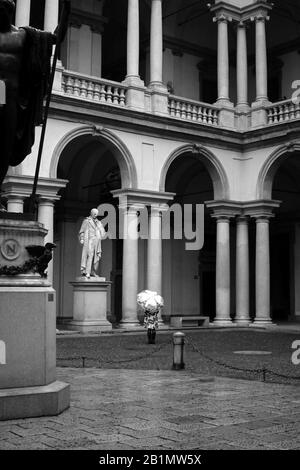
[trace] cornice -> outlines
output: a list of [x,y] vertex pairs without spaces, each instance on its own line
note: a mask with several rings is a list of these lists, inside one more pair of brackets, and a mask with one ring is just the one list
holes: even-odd
[[113,108],[108,105],[103,105],[99,106],[99,103],[89,103],[77,99],[75,104],[74,99],[58,95],[54,95],[51,103],[50,116],[73,122],[74,121],[87,124],[98,124],[98,121],[103,127],[112,126],[116,129],[124,130],[134,133],[140,132],[154,137],[158,134],[163,138],[169,138],[171,133],[173,139],[179,141],[186,140],[210,144],[216,147],[216,141],[221,136],[228,146],[239,148],[240,140],[237,133],[230,130],[212,126],[203,125],[189,121],[182,121],[166,116],[155,115],[150,113],[140,112],[124,108]]
[[108,23],[108,19],[105,17],[96,13],[72,8],[69,21],[70,25],[80,28],[82,24],[90,26],[92,31],[102,33],[104,29],[104,24]]
[[216,20],[221,19],[226,19],[230,21],[243,22],[248,21],[252,19],[259,18],[267,18],[269,13],[273,9],[272,5],[265,0],[260,0],[255,3],[241,8],[237,6],[223,2],[219,2],[211,6],[210,7],[211,12],[215,14]]
[[202,47],[196,44],[186,41],[170,36],[164,35],[163,40],[163,44],[164,48],[167,48],[175,51],[175,53],[181,53],[181,54],[185,53],[193,55],[199,56],[199,58],[208,58],[215,59],[217,56],[217,52],[212,49],[206,47]]
[[241,152],[283,144],[290,140],[300,139],[300,120],[282,123],[244,131],[231,130],[215,126],[202,125],[191,121],[177,120],[168,116],[160,116],[149,113],[140,112],[123,108],[114,108],[108,105],[90,102],[78,100],[60,95],[54,95],[51,103],[50,114],[54,118],[87,124],[99,125],[133,133],[140,133],[154,137],[158,135],[163,139],[170,139],[198,143],[216,148],[227,149]]

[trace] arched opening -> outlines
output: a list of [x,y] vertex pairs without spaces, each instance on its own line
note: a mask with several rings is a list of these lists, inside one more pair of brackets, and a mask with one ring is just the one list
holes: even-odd
[[[67,179],[69,182],[66,188],[61,191],[61,200],[56,204],[55,213],[55,227],[54,240],[57,246],[54,263],[54,286],[57,292],[57,309],[60,322],[65,322],[72,318],[72,289],[70,282],[80,275],[80,266],[82,247],[79,242],[78,233],[83,218],[88,216],[92,208],[96,208],[101,204],[110,204],[116,208],[118,203],[112,196],[111,191],[132,185],[131,176],[131,171],[120,150],[107,139],[91,133],[83,133],[68,142],[61,151],[57,166],[56,173],[57,178]],[[122,311],[122,262],[123,242],[119,240],[117,230],[117,239],[108,238],[102,242],[102,256],[100,264],[99,275],[113,282],[108,300],[108,318],[113,324],[121,319]]]
[[[194,315],[209,316],[212,321],[215,314],[215,287],[216,225],[205,207],[204,214],[204,247],[200,250],[186,250],[186,238],[178,239],[164,240],[163,279],[167,280],[164,286],[164,295],[166,299],[166,304],[170,309],[170,315]],[[214,191],[213,182],[200,154],[195,154],[187,150],[173,159],[165,174],[165,191],[177,193],[172,204],[180,204],[183,215],[189,204],[193,207],[193,227],[195,230],[195,215],[196,205],[203,205],[205,201],[214,200]],[[174,228],[175,219],[174,218],[172,228]]]
[[[274,162],[275,168],[275,172],[272,183],[272,199],[278,200],[282,201],[280,208],[276,210],[276,217],[271,221],[270,240],[271,268],[271,314],[274,321],[284,321],[297,317],[300,313],[300,152],[296,151],[292,153],[287,153],[280,157],[280,167],[277,166],[277,161]],[[273,167],[270,167],[269,173],[273,173]]]

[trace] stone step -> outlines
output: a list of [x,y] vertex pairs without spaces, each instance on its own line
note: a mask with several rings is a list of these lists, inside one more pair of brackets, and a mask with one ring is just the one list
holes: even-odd
[[175,316],[171,316],[170,322],[172,327],[194,327],[205,326],[209,326],[209,317],[205,316],[196,316],[173,315]]

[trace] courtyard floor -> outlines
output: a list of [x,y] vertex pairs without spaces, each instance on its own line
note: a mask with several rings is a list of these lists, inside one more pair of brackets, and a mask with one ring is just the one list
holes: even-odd
[[[300,449],[300,379],[300,366],[291,365],[291,343],[296,339],[300,340],[300,333],[284,331],[249,331],[200,330],[186,332],[187,341],[185,358],[186,369],[182,371],[172,371],[172,332],[159,332],[156,345],[146,345],[145,333],[98,335],[62,335],[58,337],[58,379],[71,384],[71,408],[59,416],[0,422],[0,450],[46,449],[125,450],[139,449],[146,450],[222,449],[226,450],[259,449],[279,450]],[[240,368],[253,369],[265,368],[277,372],[277,377],[268,372],[264,383],[262,373],[241,372]],[[272,353],[267,355],[236,354],[236,352],[251,351]]]

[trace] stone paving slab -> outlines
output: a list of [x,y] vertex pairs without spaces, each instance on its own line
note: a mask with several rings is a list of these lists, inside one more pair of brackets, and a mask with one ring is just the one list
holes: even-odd
[[209,450],[276,449],[285,450],[300,449],[300,387],[295,385],[282,385],[226,378],[206,377],[185,371],[156,371],[113,369],[80,369],[64,368],[58,370],[58,379],[71,384],[71,408],[59,416],[0,422],[0,450],[20,450],[27,449],[56,450],[60,449],[109,450],[156,450],[160,449],[171,450],[205,449]]

